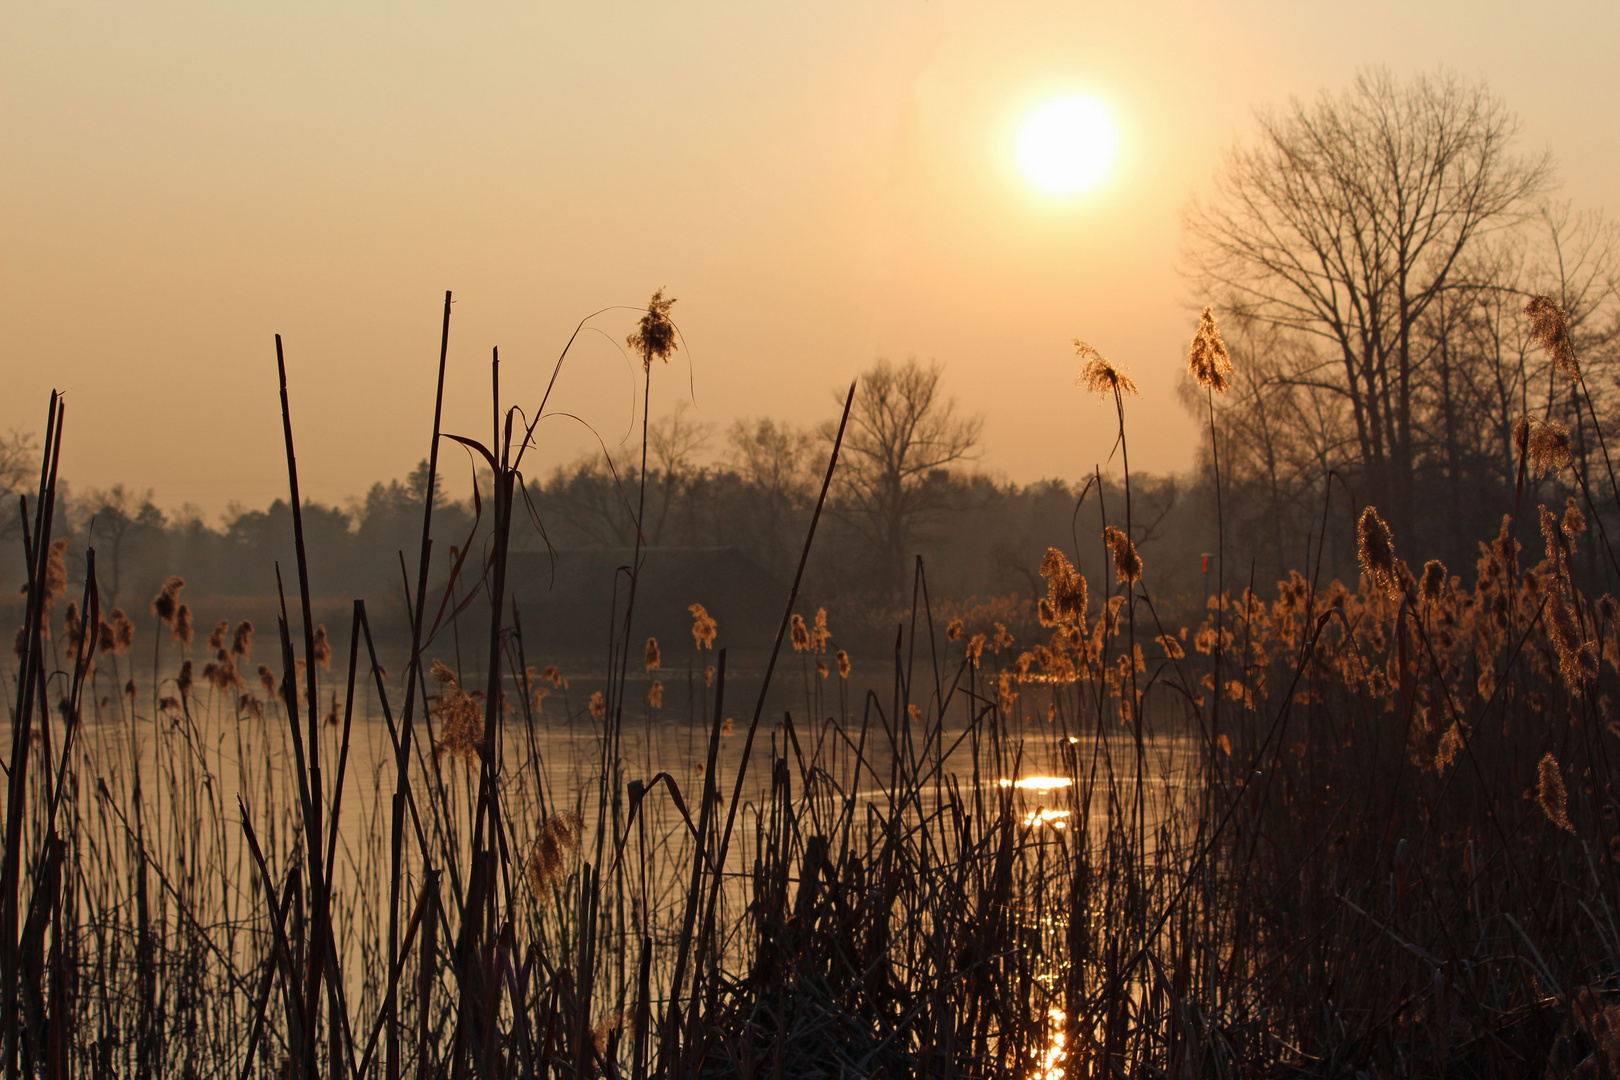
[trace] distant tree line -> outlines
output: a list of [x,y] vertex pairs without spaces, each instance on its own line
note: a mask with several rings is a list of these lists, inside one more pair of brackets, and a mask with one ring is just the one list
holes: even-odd
[[[939,365],[877,362],[861,379],[829,500],[807,570],[805,596],[844,615],[844,630],[889,628],[909,604],[916,557],[921,556],[929,600],[943,613],[994,609],[1002,620],[1033,615],[1033,601],[1046,590],[1037,570],[1048,546],[1062,546],[1101,583],[1106,559],[1099,540],[1106,515],[1120,515],[1121,493],[1115,481],[1052,479],[1021,486],[967,468],[978,447],[981,418],[961,414],[944,392]],[[834,428],[804,429],[766,417],[737,420],[721,435],[682,408],[649,423],[643,542],[654,547],[735,547],[786,584],[791,581],[826,469]],[[194,514],[171,515],[157,508],[154,493],[119,487],[65,491],[57,535],[70,535],[69,579],[82,583],[84,547],[95,546],[102,605],[140,614],[170,573],[184,577],[190,596],[258,601],[262,611],[276,592],[276,566],[290,584],[294,570],[291,512],[284,499],[261,509],[234,508],[213,525]],[[403,479],[378,484],[344,508],[306,501],[303,517],[314,594],[331,601],[362,595],[374,609],[403,610],[404,564],[414,568],[426,482],[425,462]],[[633,546],[641,483],[639,445],[614,455],[585,456],[526,483],[515,518],[514,545],[519,549]],[[1201,588],[1197,566],[1206,542],[1182,480],[1133,477],[1139,543],[1150,561],[1162,552],[1167,592],[1195,593]],[[487,477],[480,478],[486,513],[480,518],[471,499],[453,500],[436,491],[434,523],[437,582],[446,576],[455,549],[483,553],[488,533]],[[19,537],[1,538],[13,566],[21,567]],[[10,502],[28,481],[20,469]]]
[[[1620,449],[1620,241],[1613,223],[1548,201],[1554,174],[1547,158],[1514,151],[1515,119],[1487,89],[1442,74],[1405,80],[1372,70],[1345,91],[1260,114],[1258,137],[1230,151],[1212,195],[1188,210],[1187,260],[1197,290],[1212,306],[1233,365],[1216,388],[1186,379],[1183,401],[1206,430],[1197,464],[1184,476],[1132,476],[1132,532],[1165,619],[1193,613],[1220,569],[1228,587],[1267,590],[1294,570],[1355,582],[1354,514],[1373,503],[1393,528],[1398,552],[1414,568],[1430,557],[1469,577],[1481,541],[1496,535],[1505,513],[1533,523],[1536,505],[1575,498],[1595,528],[1580,569],[1591,578],[1620,578],[1608,538],[1620,539],[1620,500],[1612,468]],[[941,366],[879,361],[860,376],[827,509],[807,570],[806,595],[877,629],[906,610],[921,555],[930,600],[949,610],[1012,610],[1045,591],[1037,571],[1048,546],[1062,547],[1091,580],[1094,604],[1113,586],[1101,540],[1105,524],[1122,524],[1123,480],[1054,463],[1055,478],[1014,485],[975,470],[983,418],[962,412],[945,391]],[[800,428],[769,417],[740,418],[722,432],[680,408],[647,424],[645,443],[583,458],[525,479],[515,512],[517,548],[633,547],[638,533],[650,547],[736,547],[785,583],[793,577],[836,427]],[[95,545],[104,605],[139,608],[171,572],[183,575],[196,595],[273,597],[276,565],[293,566],[289,506],[231,510],[218,525],[158,510],[150,494],[116,487],[65,494],[59,518],[82,576],[82,548]],[[326,598],[364,596],[402,608],[406,565],[415,566],[426,464],[343,508],[310,503],[303,512],[315,593]],[[21,539],[15,499],[38,473],[31,439],[16,431],[0,440],[0,543],[14,552]],[[489,524],[473,506],[435,492],[435,561],[446,571],[456,549],[482,554]],[[1514,438],[1532,428],[1562,439],[1568,463],[1529,462]],[[1521,544],[1535,543],[1535,525],[1519,528]]]

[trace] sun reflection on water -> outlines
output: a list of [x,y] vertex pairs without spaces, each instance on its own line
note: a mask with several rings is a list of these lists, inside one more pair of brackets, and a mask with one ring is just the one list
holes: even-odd
[[1064,829],[1068,827],[1068,819],[1072,816],[1069,810],[1049,809],[1041,808],[1026,815],[1022,820],[1022,824],[1027,827],[1042,825],[1048,825],[1055,829]]
[[1043,792],[1050,791],[1071,786],[1073,782],[1070,778],[1050,776],[1033,776],[1021,778],[1015,781],[1003,778],[998,781],[999,786],[1003,788],[1015,787],[1019,789]]
[[1048,1040],[1047,1045],[1040,1054],[1032,1076],[1033,1080],[1062,1080],[1066,1076],[1065,1067],[1067,1058],[1064,1027],[1065,1013],[1059,1009],[1053,1008],[1048,1010]]

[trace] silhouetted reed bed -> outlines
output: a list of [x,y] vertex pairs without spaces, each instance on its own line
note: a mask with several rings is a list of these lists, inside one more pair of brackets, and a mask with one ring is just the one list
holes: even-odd
[[[490,613],[487,671],[459,671],[436,659],[460,608],[428,593],[432,503],[425,507],[409,652],[383,664],[362,602],[342,630],[312,625],[300,532],[275,629],[221,623],[203,648],[175,578],[140,619],[100,610],[93,569],[72,605],[51,520],[64,409],[53,397],[38,497],[29,504],[27,622],[17,637],[0,921],[6,1075],[483,1077],[1150,1076],[1600,1076],[1620,1073],[1615,794],[1609,757],[1620,641],[1614,600],[1590,596],[1571,569],[1574,550],[1590,544],[1614,565],[1601,513],[1547,424],[1522,429],[1520,497],[1473,567],[1408,569],[1374,508],[1359,515],[1364,577],[1355,588],[1321,579],[1319,553],[1273,591],[1219,586],[1198,626],[1162,626],[1124,498],[1091,548],[1047,554],[1039,640],[935,615],[920,560],[890,657],[847,656],[825,618],[800,611],[796,577],[768,660],[742,696],[701,607],[688,645],[634,635],[635,573],[627,568],[606,680],[587,684],[526,653],[519,614],[505,603],[505,552],[531,420],[499,408],[493,442],[464,439],[493,475],[489,549],[454,565],[463,594],[476,584]],[[647,369],[675,346],[666,304],[656,296],[632,342]],[[1213,393],[1231,367],[1207,312],[1192,367]],[[1123,408],[1131,380],[1088,348],[1085,384]],[[1541,472],[1572,481],[1584,499],[1540,510]],[[298,470],[285,377],[282,400],[294,509]],[[806,707],[768,709],[773,678]],[[805,551],[836,475],[835,441]]]

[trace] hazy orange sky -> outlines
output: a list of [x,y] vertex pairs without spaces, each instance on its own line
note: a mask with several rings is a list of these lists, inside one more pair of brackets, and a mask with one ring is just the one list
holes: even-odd
[[[739,416],[769,415],[807,425],[835,415],[831,391],[878,357],[938,359],[961,406],[987,414],[981,466],[1012,481],[1081,476],[1109,453],[1113,418],[1073,384],[1077,336],[1125,367],[1144,392],[1130,407],[1133,468],[1177,471],[1191,464],[1196,427],[1174,398],[1199,302],[1178,274],[1181,210],[1208,185],[1221,149],[1248,132],[1253,107],[1345,86],[1361,65],[1485,78],[1521,119],[1523,150],[1551,149],[1573,205],[1617,211],[1620,5],[1471,3],[966,3],[947,1],[392,3],[9,4],[0,8],[0,426],[40,431],[50,388],[69,394],[63,473],[79,488],[123,482],[215,518],[231,500],[258,507],[285,492],[272,334],[285,336],[305,495],[333,503],[408,471],[426,453],[443,290],[455,290],[447,429],[484,437],[489,429],[488,350],[501,347],[504,399],[531,407],[574,323],[590,312],[668,289],[687,348],[654,376],[654,415],[686,396],[719,431]],[[1122,131],[1119,164],[1103,186],[1073,200],[1041,196],[1016,172],[1011,147],[1017,119],[1047,96],[1078,89],[1108,103]],[[568,363],[555,401],[625,448],[638,378],[619,346],[635,313],[600,315]],[[576,423],[544,422],[540,473],[594,445]]]

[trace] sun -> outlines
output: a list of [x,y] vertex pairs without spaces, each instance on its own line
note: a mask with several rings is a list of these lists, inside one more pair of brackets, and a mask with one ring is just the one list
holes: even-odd
[[1028,113],[1019,130],[1016,145],[1017,161],[1026,178],[1044,193],[1056,196],[1078,195],[1094,187],[1107,177],[1115,161],[1118,145],[1118,130],[1112,115],[1100,101],[1082,94],[1072,93],[1047,100]]

